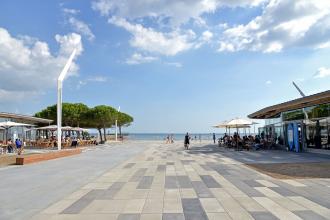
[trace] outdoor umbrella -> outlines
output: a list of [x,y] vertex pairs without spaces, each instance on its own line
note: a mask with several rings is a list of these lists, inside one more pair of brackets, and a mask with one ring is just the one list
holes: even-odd
[[[245,119],[240,118],[236,118],[234,119],[233,119],[227,123],[227,125],[232,127],[235,128],[236,128],[237,132],[237,136],[239,132],[239,128],[250,127],[253,123],[252,121]],[[238,150],[238,144],[236,141],[237,148]]]
[[6,121],[4,122],[0,122],[0,127],[4,129],[5,129],[6,139],[5,139],[6,141],[6,145],[7,143],[7,136],[9,128],[16,127],[30,127],[35,125],[20,123],[10,121]]

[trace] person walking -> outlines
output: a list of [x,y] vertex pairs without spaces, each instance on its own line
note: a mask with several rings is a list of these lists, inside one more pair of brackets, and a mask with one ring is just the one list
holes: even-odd
[[187,151],[189,149],[190,139],[188,132],[187,132],[184,139],[184,146]]
[[216,142],[216,137],[215,133],[213,133],[213,137],[214,145]]

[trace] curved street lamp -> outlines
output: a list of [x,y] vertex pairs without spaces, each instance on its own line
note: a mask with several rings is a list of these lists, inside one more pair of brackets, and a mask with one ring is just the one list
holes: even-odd
[[58,78],[57,85],[57,142],[58,150],[61,150],[62,130],[62,88],[64,79],[72,63],[74,57],[76,53],[76,48],[75,48],[69,58],[66,64],[62,70]]

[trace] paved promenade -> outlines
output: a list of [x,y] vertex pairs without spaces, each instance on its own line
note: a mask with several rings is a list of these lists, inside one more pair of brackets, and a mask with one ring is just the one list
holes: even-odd
[[128,143],[113,145],[104,145],[85,150],[82,154],[22,166],[11,166],[0,169],[0,220],[18,220],[27,219],[54,203],[62,199],[100,176],[113,167],[139,153],[143,151],[146,147],[151,145],[143,142],[133,144]]
[[229,219],[291,219],[330,219],[330,179],[298,179],[280,180],[264,175],[245,166],[242,162],[246,161],[263,162],[285,162],[294,161],[329,160],[325,158],[304,154],[292,154],[285,152],[238,152],[213,146],[204,146],[196,144],[188,151],[184,151],[181,143],[168,145],[164,144],[147,144],[147,149],[112,168],[108,167],[107,171],[78,189],[74,192],[66,195],[34,216],[33,219],[45,219],[49,220],[58,219],[82,220],[86,219],[129,220],[201,220],[208,219],[212,220]]

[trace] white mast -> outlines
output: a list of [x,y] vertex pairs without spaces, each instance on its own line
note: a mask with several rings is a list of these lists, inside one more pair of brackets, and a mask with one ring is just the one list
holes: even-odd
[[63,69],[58,78],[57,87],[57,93],[58,91],[57,100],[57,142],[58,150],[61,150],[62,128],[61,130],[62,124],[62,89],[63,81],[72,63],[74,57],[76,53],[76,49],[74,49],[66,64]]

